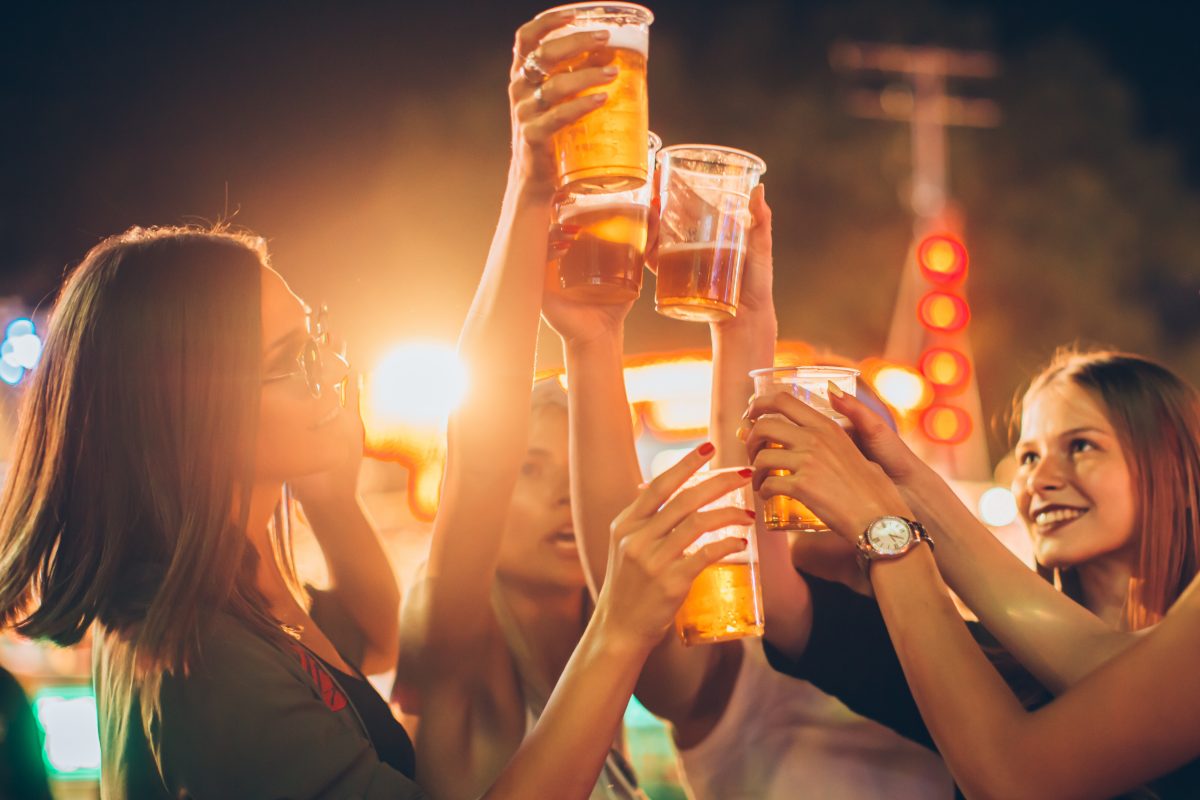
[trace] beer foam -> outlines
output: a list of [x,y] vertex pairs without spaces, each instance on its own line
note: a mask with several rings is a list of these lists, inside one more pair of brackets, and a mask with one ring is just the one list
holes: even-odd
[[569,25],[551,32],[547,35],[543,41],[549,41],[576,33],[603,30],[609,31],[610,37],[607,46],[613,48],[626,49],[639,53],[644,57],[648,57],[649,32],[645,29],[640,29],[636,26],[622,26],[598,24],[589,24],[585,21],[579,25]]
[[[598,211],[632,211],[636,213],[647,213],[648,205],[629,201],[628,199],[591,202],[591,196],[585,196],[583,200],[561,209],[559,213],[559,222],[565,222],[586,214],[592,214]],[[597,195],[593,197],[603,197],[603,195]]]

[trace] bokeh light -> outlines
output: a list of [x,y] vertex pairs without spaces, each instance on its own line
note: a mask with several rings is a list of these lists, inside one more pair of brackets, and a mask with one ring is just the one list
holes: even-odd
[[1017,518],[1018,512],[1017,504],[1012,492],[1004,487],[997,486],[988,489],[981,494],[978,505],[979,518],[986,524],[993,527],[1002,527],[1012,523]]

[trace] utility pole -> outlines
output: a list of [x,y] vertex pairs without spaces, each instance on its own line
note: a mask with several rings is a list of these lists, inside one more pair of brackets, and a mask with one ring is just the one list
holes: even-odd
[[[948,196],[947,126],[995,127],[1001,118],[998,105],[991,100],[955,97],[947,92],[947,78],[988,79],[998,73],[998,60],[988,52],[843,41],[831,46],[830,61],[834,69],[853,74],[873,73],[897,77],[899,82],[880,91],[856,89],[849,94],[850,111],[859,117],[908,122],[911,130],[912,171],[910,201],[914,219],[914,242],[904,268],[884,357],[919,369],[930,349],[950,347],[965,356],[970,372],[969,379],[947,399],[955,413],[964,412],[971,428],[961,441],[945,442],[933,437],[913,436],[913,444],[922,456],[947,478],[972,481],[990,480],[991,470],[974,363],[964,324],[952,332],[939,332],[920,322],[918,310],[931,288],[916,264],[917,243],[930,234],[944,234],[961,241],[964,222]],[[959,289],[965,306],[965,290]]]

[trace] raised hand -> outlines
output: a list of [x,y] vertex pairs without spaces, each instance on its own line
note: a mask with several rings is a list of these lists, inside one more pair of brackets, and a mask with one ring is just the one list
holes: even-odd
[[569,23],[573,17],[571,11],[542,15],[517,30],[510,76],[509,94],[513,131],[514,167],[529,188],[549,197],[556,189],[557,175],[552,139],[556,132],[602,106],[607,99],[607,93],[601,92],[580,96],[581,92],[610,82],[617,76],[617,67],[605,63],[612,56],[601,52],[589,55],[580,67],[555,74],[556,67],[606,45],[610,34],[606,31],[587,31],[545,40],[547,35]]
[[[853,543],[873,519],[888,514],[911,515],[897,487],[880,466],[866,458],[839,424],[790,394],[779,393],[755,398],[747,411],[751,424],[745,443],[754,471],[754,485],[761,497],[786,496],[800,500],[842,537]],[[831,398],[838,409],[836,391],[831,390]]]
[[609,564],[605,582],[599,596],[596,613],[610,633],[650,650],[661,641],[694,581],[704,568],[747,547],[748,539],[729,538],[710,543],[685,556],[686,549],[703,533],[732,525],[753,525],[754,512],[732,507],[700,512],[705,505],[748,482],[751,470],[722,474],[675,494],[690,476],[711,459],[716,449],[708,443],[687,454],[681,461],[650,482],[635,501],[612,522]]

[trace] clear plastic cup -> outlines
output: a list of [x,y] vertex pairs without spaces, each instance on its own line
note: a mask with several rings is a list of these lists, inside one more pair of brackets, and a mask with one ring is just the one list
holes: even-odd
[[748,231],[752,222],[749,206],[750,193],[766,170],[766,164],[754,154],[730,148],[707,145],[674,145],[659,152],[658,187],[661,207],[657,253],[656,310],[667,317],[711,323],[736,316]]
[[[754,381],[756,397],[783,392],[791,394],[831,419],[843,422],[846,418],[834,411],[829,402],[827,385],[831,382],[846,394],[855,395],[859,372],[855,369],[829,366],[793,366],[754,370],[749,373]],[[779,495],[764,499],[764,523],[767,529],[812,532],[829,531],[828,526],[800,501],[786,496]],[[787,471],[777,470],[772,475],[788,475]]]

